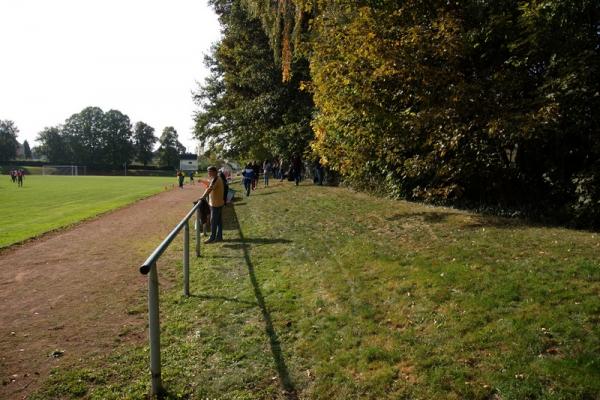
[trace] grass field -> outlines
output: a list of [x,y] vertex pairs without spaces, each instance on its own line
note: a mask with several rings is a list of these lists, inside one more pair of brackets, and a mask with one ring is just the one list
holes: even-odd
[[[261,190],[225,209],[225,243],[203,246],[203,256],[192,263],[191,298],[181,297],[181,264],[161,265],[159,275],[162,282],[161,305],[163,377],[169,398],[196,399],[554,399],[600,399],[600,237],[593,233],[530,225],[521,221],[490,218],[443,208],[435,208],[371,197],[343,189],[308,186],[294,187],[287,184]],[[33,398],[144,399],[149,391],[148,348],[145,342],[137,347],[121,346],[114,354],[87,359],[80,365],[61,366]],[[146,313],[145,297],[129,309],[129,313]],[[126,331],[115,342],[128,338]]]
[[25,177],[24,188],[19,188],[11,182],[9,176],[0,176],[0,248],[79,221],[130,203],[136,200],[164,190],[164,186],[175,182],[174,178],[158,177],[111,177],[89,176],[82,177],[29,175]]

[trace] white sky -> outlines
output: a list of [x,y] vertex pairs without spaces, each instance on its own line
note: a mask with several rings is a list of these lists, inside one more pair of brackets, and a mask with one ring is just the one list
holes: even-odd
[[98,106],[104,111],[117,109],[130,117],[132,124],[141,120],[154,127],[158,137],[165,126],[174,126],[188,151],[195,151],[195,142],[192,137],[194,104],[190,93],[209,74],[203,64],[203,57],[220,36],[217,18],[205,0],[0,0],[0,119],[13,120],[20,131],[18,137],[20,142],[27,139],[33,148],[38,131],[47,126],[55,126],[87,106]]

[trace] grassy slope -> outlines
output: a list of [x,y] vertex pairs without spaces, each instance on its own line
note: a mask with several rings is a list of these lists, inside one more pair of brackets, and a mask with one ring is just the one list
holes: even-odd
[[0,248],[57,228],[62,227],[124,205],[146,196],[162,191],[166,183],[173,183],[175,178],[119,177],[107,177],[91,176],[81,177],[59,176],[34,176],[25,176],[24,188],[19,188],[11,182],[8,176],[1,176],[0,187]]
[[[371,197],[342,189],[307,186],[297,188],[287,185],[261,189],[226,210],[225,244],[203,246],[204,256],[192,264],[192,298],[181,298],[180,265],[162,266],[160,276],[165,288],[161,298],[163,377],[171,398],[264,399],[600,399],[600,278],[599,257],[600,238],[595,234],[533,225]],[[57,370],[37,397],[142,398],[149,389],[146,346],[124,347],[111,357],[96,356],[83,365]],[[130,312],[145,312],[144,298]]]

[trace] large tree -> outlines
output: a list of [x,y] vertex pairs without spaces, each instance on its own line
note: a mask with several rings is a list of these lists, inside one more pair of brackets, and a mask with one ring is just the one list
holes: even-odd
[[178,141],[178,134],[174,127],[169,126],[164,128],[161,136],[159,140],[160,146],[158,151],[159,153],[159,161],[162,166],[166,166],[174,168],[179,168],[179,155],[185,153],[185,147]]
[[13,121],[9,120],[0,120],[0,160],[8,161],[12,159],[16,156],[17,146],[17,136],[19,131]]
[[592,0],[496,1],[361,0],[350,2],[324,0],[242,0],[244,6],[260,19],[275,55],[278,55],[284,80],[289,79],[291,62],[301,52],[309,58],[316,111],[313,126],[316,137],[313,148],[330,167],[340,171],[346,183],[407,198],[476,206],[514,207],[545,212],[574,213],[581,221],[594,220],[600,226],[600,140],[598,133],[600,126],[600,2]]
[[117,110],[110,110],[104,114],[104,126],[101,145],[102,153],[104,156],[104,163],[117,167],[129,162],[133,158],[134,152],[132,141],[132,128],[129,117]]
[[138,160],[142,162],[144,166],[151,162],[153,157],[153,148],[158,139],[154,134],[155,130],[154,128],[141,121],[140,121],[135,124],[133,136],[133,142],[136,156]]
[[104,113],[99,107],[88,107],[68,118],[62,128],[61,132],[71,150],[72,162],[83,164],[101,164],[104,160],[106,156],[102,153],[105,131],[106,133]]
[[286,82],[282,82],[280,70],[274,59],[269,39],[265,34],[259,19],[250,15],[239,0],[212,0],[212,4],[219,16],[223,29],[223,38],[213,49],[206,62],[212,73],[195,94],[195,99],[201,110],[196,115],[196,137],[213,149],[222,148],[226,156],[260,158],[278,155],[289,156],[294,153],[304,153],[311,139],[310,118],[312,110],[312,101],[309,93],[300,91],[301,80],[308,80],[308,65],[301,58],[293,65],[297,73]]
[[47,127],[38,133],[36,140],[39,144],[37,148],[38,154],[45,156],[49,162],[61,164],[64,163],[70,163],[72,160],[72,156],[71,151],[64,136],[63,136],[59,127]]

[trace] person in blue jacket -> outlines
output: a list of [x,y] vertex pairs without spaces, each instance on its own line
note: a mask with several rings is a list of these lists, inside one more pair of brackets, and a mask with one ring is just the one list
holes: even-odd
[[255,176],[255,172],[252,165],[248,163],[242,173],[243,179],[244,189],[245,187],[247,198],[250,194],[250,193],[252,186],[252,182],[256,179]]

